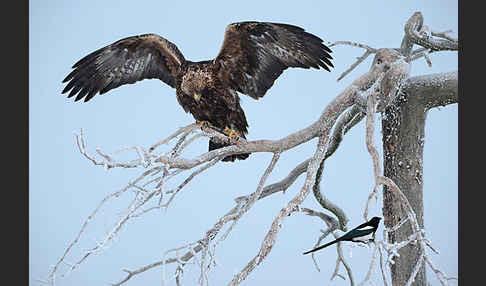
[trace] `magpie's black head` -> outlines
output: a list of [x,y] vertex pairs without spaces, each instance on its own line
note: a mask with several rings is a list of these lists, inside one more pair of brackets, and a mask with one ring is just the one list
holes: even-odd
[[368,222],[371,224],[375,226],[379,226],[378,225],[381,219],[381,217],[374,217]]

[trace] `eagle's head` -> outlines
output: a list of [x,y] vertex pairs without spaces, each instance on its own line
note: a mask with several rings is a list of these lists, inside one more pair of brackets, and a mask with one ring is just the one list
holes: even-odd
[[188,96],[192,97],[198,104],[202,97],[206,94],[209,89],[208,84],[212,83],[212,79],[210,73],[206,72],[203,70],[196,67],[189,67],[187,72],[185,74],[182,79],[181,88],[184,93]]

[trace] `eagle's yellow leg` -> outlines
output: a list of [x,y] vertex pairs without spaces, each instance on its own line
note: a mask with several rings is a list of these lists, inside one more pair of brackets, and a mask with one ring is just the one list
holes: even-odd
[[224,130],[224,131],[230,139],[233,139],[238,140],[240,136],[239,135],[237,132],[230,128],[226,127]]
[[196,120],[196,121],[200,126],[202,128],[206,127],[210,127],[211,125],[212,124],[208,121],[200,121]]

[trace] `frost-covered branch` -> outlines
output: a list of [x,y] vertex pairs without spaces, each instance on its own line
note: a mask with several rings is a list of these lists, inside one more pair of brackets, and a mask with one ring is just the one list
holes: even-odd
[[409,19],[406,24],[404,29],[405,35],[402,41],[401,49],[403,54],[407,56],[410,54],[413,44],[419,45],[429,50],[436,51],[453,50],[457,51],[459,47],[458,40],[446,35],[448,33],[440,32],[432,32],[431,28],[423,24],[424,20],[421,12],[415,12]]
[[458,81],[458,73],[456,70],[455,72],[439,73],[417,76],[409,78],[402,84],[401,91],[405,94],[412,96],[419,97],[419,100],[426,110],[428,109],[440,106],[446,106],[446,105],[459,102]]
[[343,136],[363,118],[364,114],[356,104],[344,113],[340,117],[334,128],[330,143],[327,149],[326,154],[319,167],[316,174],[316,180],[313,187],[313,194],[319,204],[325,209],[330,211],[338,218],[339,224],[339,229],[346,231],[346,226],[348,219],[343,210],[339,207],[330,201],[321,193],[320,184],[325,162],[328,157],[332,156],[339,146],[342,140]]
[[338,81],[345,77],[348,74],[361,63],[369,56],[376,53],[378,49],[376,49],[364,44],[348,41],[337,41],[329,44],[329,48],[330,47],[338,45],[345,45],[362,48],[365,49],[365,52],[361,57],[357,57],[357,61],[355,62],[338,77],[337,80]]
[[[261,199],[280,191],[285,192],[295,181],[299,176],[307,171],[307,168],[310,161],[310,158],[305,160],[301,163],[296,166],[287,176],[278,182],[272,184],[265,187],[262,192],[259,199]],[[235,199],[237,201],[245,197],[239,197]]]
[[[427,64],[431,67],[432,63],[429,54],[439,51],[458,51],[459,47],[458,40],[448,35],[453,31],[449,30],[441,32],[436,31],[423,24],[424,19],[420,12],[415,12],[408,20],[404,27],[405,34],[399,49],[394,49],[400,53],[408,63],[423,57],[426,59]],[[338,77],[337,82],[347,75],[372,54],[376,54],[381,49],[373,48],[365,44],[348,41],[337,41],[328,43],[329,47],[340,45],[345,45],[365,49],[365,53],[361,56],[347,69]],[[419,49],[412,51],[413,45],[420,45]]]
[[[339,236],[337,233],[333,232],[338,229],[339,225],[338,221],[332,217],[321,212],[318,212],[304,207],[301,211],[305,213],[310,216],[315,216],[321,218],[328,226],[327,230],[323,231],[323,235],[319,238],[314,247],[317,247],[320,243],[328,234],[332,233],[336,240]],[[344,278],[339,272],[339,267],[341,263],[344,265],[350,280],[350,285],[354,286],[354,280],[352,270],[348,263],[346,261],[343,254],[342,249],[342,245],[339,241],[337,244],[337,253],[338,255],[336,263],[335,269],[330,279],[332,281],[335,277],[339,277]],[[312,258],[318,270],[319,269],[315,261],[315,257],[313,252],[312,254]]]

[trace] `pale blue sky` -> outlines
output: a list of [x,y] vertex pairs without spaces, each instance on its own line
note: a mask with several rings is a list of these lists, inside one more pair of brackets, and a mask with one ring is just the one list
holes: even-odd
[[[212,1],[31,1],[29,20],[30,137],[29,142],[30,184],[29,267],[30,285],[40,285],[34,280],[44,278],[77,234],[82,224],[103,197],[123,187],[141,171],[120,169],[108,170],[94,166],[77,152],[73,131],[85,130],[89,152],[100,146],[106,153],[125,146],[149,146],[183,126],[193,123],[192,116],[183,112],[175,97],[175,91],[158,80],[148,80],[115,89],[86,103],[75,103],[61,94],[63,79],[77,60],[91,52],[124,37],[145,33],[156,33],[175,43],[187,59],[194,61],[212,59],[219,50],[227,23],[248,20],[282,22],[300,26],[328,41],[351,40],[378,48],[400,46],[404,23],[416,10],[423,13],[426,24],[437,30],[458,29],[457,1]],[[58,285],[108,285],[124,277],[123,268],[134,269],[160,259],[164,251],[201,238],[220,216],[234,206],[234,198],[254,191],[272,155],[259,153],[235,164],[221,163],[193,181],[183,190],[167,213],[155,212],[128,224],[113,245],[98,255],[91,257],[78,269],[67,277],[58,281]],[[338,46],[333,48],[335,70],[331,72],[293,69],[285,71],[262,100],[256,101],[243,95],[241,101],[250,125],[248,139],[279,139],[314,122],[327,104],[355,78],[369,69],[372,57],[340,82],[335,80],[363,51],[354,47]],[[431,254],[431,259],[448,275],[458,276],[457,215],[457,104],[430,111],[427,116],[424,162],[425,229],[433,245],[440,251],[440,255]],[[271,254],[242,285],[297,285],[350,285],[338,278],[330,283],[336,257],[334,246],[316,254],[321,272],[314,267],[311,257],[300,254],[314,245],[323,227],[318,219],[297,214],[286,219]],[[364,120],[346,136],[338,151],[327,162],[321,187],[323,192],[348,214],[350,228],[361,223],[366,199],[373,187],[371,159],[365,148]],[[303,176],[284,194],[277,194],[258,202],[239,222],[230,235],[217,249],[217,265],[209,274],[211,285],[225,285],[256,253],[277,212],[299,191],[303,181]],[[103,235],[116,215],[127,201],[128,197],[119,202],[108,205],[86,231],[85,236],[66,261],[74,262]],[[298,163],[312,155],[317,141],[314,140],[282,155],[268,182],[272,183],[282,178]],[[457,52],[442,52],[430,55],[434,66],[430,69],[423,60],[413,62],[411,74],[416,75],[457,70]],[[346,248],[345,253],[358,282],[364,278],[372,251],[364,248]],[[161,268],[156,268],[129,281],[126,285],[161,285]],[[195,285],[200,273],[196,266],[188,266],[184,276],[184,285]],[[381,196],[377,203],[373,203],[369,214],[381,216]],[[302,206],[318,210],[316,200],[310,195]],[[207,143],[200,140],[192,155],[206,151]],[[377,119],[376,144],[381,148],[381,125]],[[426,271],[432,285],[439,285],[432,272]],[[375,267],[375,283],[382,281]]]

